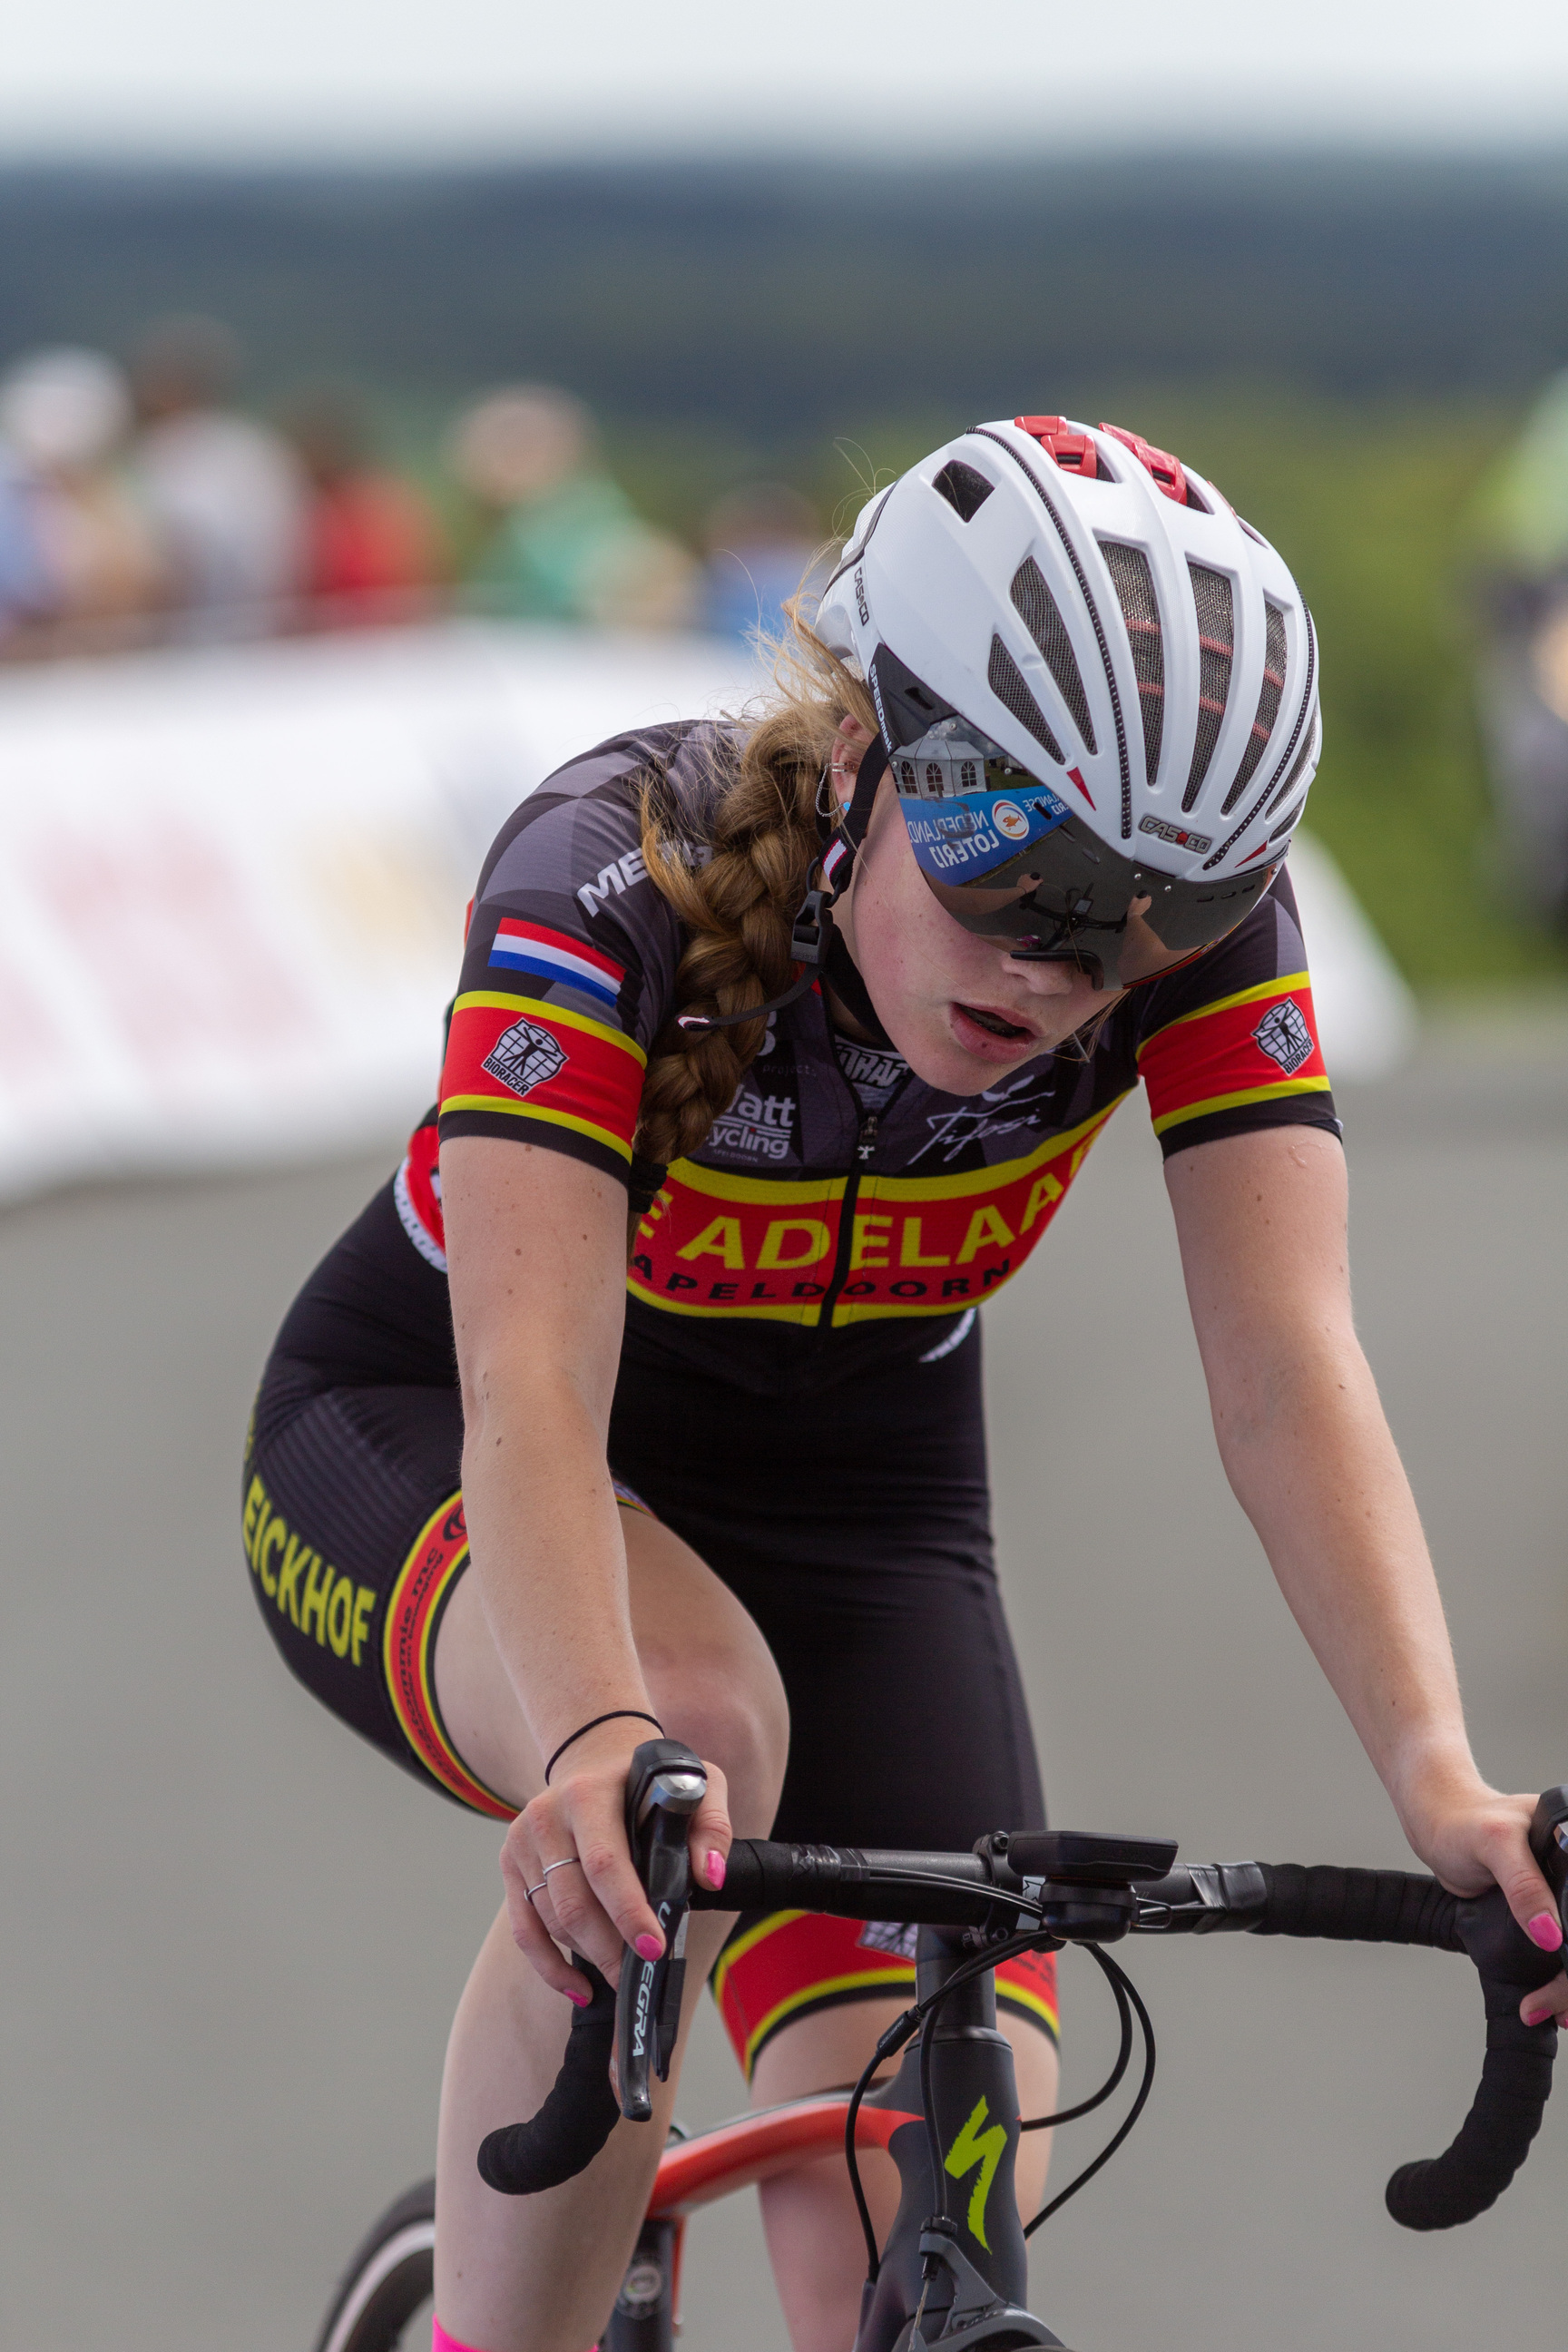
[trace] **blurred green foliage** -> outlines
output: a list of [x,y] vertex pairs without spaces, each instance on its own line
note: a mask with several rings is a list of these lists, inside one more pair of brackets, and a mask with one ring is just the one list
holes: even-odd
[[1563,944],[1522,909],[1510,909],[1497,857],[1473,701],[1474,634],[1467,571],[1478,482],[1519,427],[1517,411],[1476,404],[1382,407],[1246,397],[1232,388],[1209,404],[1152,397],[1138,404],[1139,430],[1190,457],[1290,562],[1314,614],[1321,641],[1324,755],[1310,803],[1310,826],[1334,854],[1407,978],[1418,985],[1518,981],[1568,971]]

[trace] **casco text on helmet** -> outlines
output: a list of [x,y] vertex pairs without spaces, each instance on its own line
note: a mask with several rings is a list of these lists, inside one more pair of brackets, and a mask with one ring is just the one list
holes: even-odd
[[1106,845],[1190,884],[1271,869],[1285,856],[1316,766],[1320,745],[1317,646],[1310,614],[1285,562],[1208,482],[1118,427],[1091,428],[1058,417],[1026,417],[977,425],[923,459],[863,509],[818,611],[817,634],[868,677],[879,646],[1049,784]]

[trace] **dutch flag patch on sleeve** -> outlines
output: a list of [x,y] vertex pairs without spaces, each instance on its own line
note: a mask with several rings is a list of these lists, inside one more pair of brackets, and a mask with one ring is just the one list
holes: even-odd
[[489,966],[526,971],[546,982],[560,983],[614,1010],[625,978],[625,969],[591,946],[535,923],[506,917],[500,921],[489,957]]

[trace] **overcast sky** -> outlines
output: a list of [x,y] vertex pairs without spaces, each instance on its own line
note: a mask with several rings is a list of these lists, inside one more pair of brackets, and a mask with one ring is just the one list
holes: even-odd
[[1319,138],[1475,144],[1568,140],[1568,4],[1557,0],[1314,0],[1310,8],[1258,0],[1116,0],[1115,5],[1067,8],[1037,0],[775,0],[765,8],[736,0],[0,0],[0,152],[458,155],[729,152],[756,145],[876,152],[934,164],[1068,142],[1145,139],[1205,144]]

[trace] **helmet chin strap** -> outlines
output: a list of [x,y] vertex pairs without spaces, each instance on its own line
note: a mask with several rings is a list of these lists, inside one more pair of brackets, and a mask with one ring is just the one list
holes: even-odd
[[813,986],[825,968],[833,933],[833,909],[848,888],[868,829],[878,788],[890,763],[881,735],[874,738],[861,757],[851,798],[840,814],[820,863],[821,886],[808,890],[792,926],[791,959],[802,966],[800,976],[785,992],[752,1008],[728,1014],[679,1013],[675,1024],[689,1036],[700,1037],[719,1029],[752,1022],[795,1003]]

